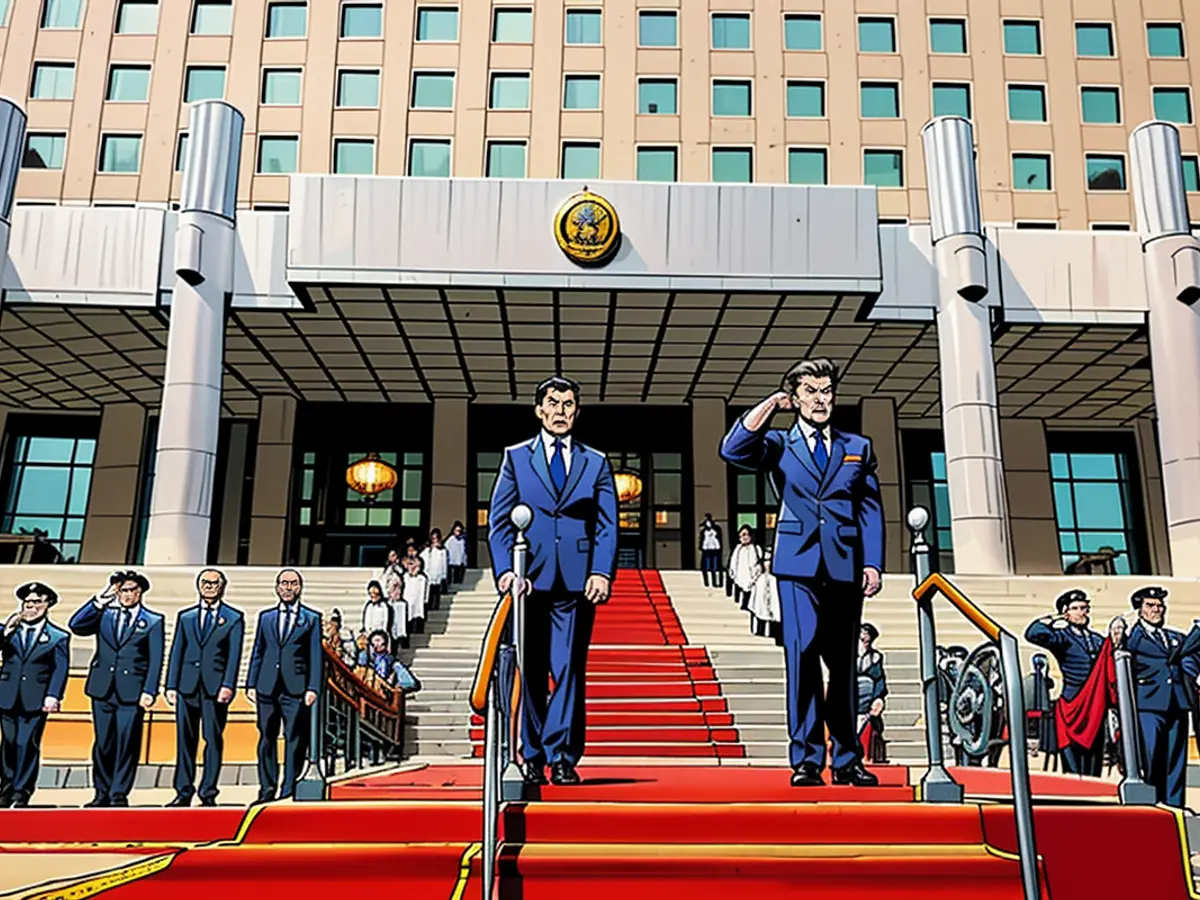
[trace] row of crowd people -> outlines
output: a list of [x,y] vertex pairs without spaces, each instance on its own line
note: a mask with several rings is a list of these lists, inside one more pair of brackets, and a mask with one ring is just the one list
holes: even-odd
[[[777,580],[771,566],[772,551],[759,546],[751,526],[744,524],[738,529],[738,540],[730,553],[727,565],[722,566],[723,539],[721,528],[707,512],[699,530],[699,545],[704,586],[725,589],[726,593],[749,616],[750,630],[755,636],[773,639],[777,645],[782,646],[781,605]],[[865,622],[861,628],[859,652],[857,659],[857,727],[865,758],[874,763],[886,762],[883,715],[888,693],[883,653],[874,647],[880,633],[874,625]]]
[[371,634],[380,630],[386,635],[389,647],[393,655],[400,647],[409,647],[409,635],[424,633],[427,611],[439,609],[441,597],[463,582],[468,560],[464,525],[456,520],[444,542],[440,528],[431,530],[426,545],[419,549],[410,537],[403,552],[391,550],[382,571],[367,585],[367,597],[362,616],[362,631]]
[[[420,683],[394,655],[393,635],[364,623],[357,636],[345,633],[339,611],[323,623],[321,613],[302,603],[303,577],[297,569],[281,569],[275,580],[275,603],[258,614],[246,678],[238,683],[247,615],[224,600],[229,581],[223,571],[209,567],[197,573],[195,602],[179,612],[168,654],[164,617],[145,602],[152,583],[138,571],[120,571],[72,614],[65,629],[50,620],[60,595],[51,585],[36,581],[23,584],[14,591],[20,608],[3,623],[0,644],[0,808],[28,806],[38,783],[42,739],[48,716],[61,710],[69,673],[71,635],[96,638],[96,648],[88,666],[84,691],[90,701],[94,738],[91,755],[94,796],[88,807],[125,807],[136,778],[145,712],[153,707],[161,690],[176,714],[175,796],[168,806],[188,806],[198,794],[201,805],[215,806],[223,758],[224,734],[231,702],[240,686],[255,709],[259,740],[257,749],[258,803],[291,797],[307,759],[311,716],[323,679],[323,642],[372,683],[380,680],[407,693],[419,689]],[[409,580],[414,600],[423,598],[430,578],[423,572],[427,559],[434,568],[442,555],[435,551],[399,565]],[[204,737],[203,776],[196,788],[199,737]],[[280,782],[277,741],[282,733],[285,742],[283,776]],[[447,576],[434,585],[439,590],[456,576],[447,563]],[[368,606],[381,586],[373,581]]]

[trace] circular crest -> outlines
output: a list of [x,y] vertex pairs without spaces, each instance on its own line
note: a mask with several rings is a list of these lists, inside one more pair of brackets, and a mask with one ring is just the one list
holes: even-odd
[[555,237],[565,255],[578,265],[601,265],[608,261],[619,246],[621,235],[618,217],[615,209],[605,198],[585,190],[569,197],[559,210],[555,219]]

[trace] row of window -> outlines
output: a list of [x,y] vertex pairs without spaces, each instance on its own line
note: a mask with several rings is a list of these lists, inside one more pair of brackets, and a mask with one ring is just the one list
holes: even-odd
[[[449,177],[451,173],[451,141],[447,138],[413,138],[409,144],[407,174],[420,177]],[[139,172],[143,138],[139,135],[108,134],[102,136],[97,170],[105,174],[135,174]],[[299,136],[265,135],[258,137],[257,174],[292,174],[299,170]],[[376,141],[371,137],[334,138],[332,173],[348,175],[372,175],[376,169]],[[485,174],[489,177],[522,178],[527,175],[527,142],[523,140],[493,140],[486,143]],[[905,187],[903,150],[867,149],[863,151],[863,184],[884,188]],[[567,179],[594,179],[601,175],[601,143],[597,141],[565,141],[560,154],[560,177]],[[753,181],[753,148],[728,146],[711,148],[711,181],[722,183],[748,183]],[[787,150],[788,184],[823,185],[828,182],[828,150],[820,147],[792,147]],[[1046,192],[1053,188],[1051,155],[1047,153],[1015,153],[1012,157],[1013,190]],[[1118,154],[1085,154],[1085,174],[1089,191],[1127,190],[1126,158]],[[676,181],[678,177],[678,148],[669,146],[641,146],[636,149],[636,178],[640,181]],[[61,169],[65,162],[66,134],[30,133],[23,162],[26,168]],[[1194,155],[1183,159],[1185,187],[1190,192],[1200,191],[1200,163]],[[175,167],[180,172],[186,157],[187,133],[179,135]]]
[[[339,108],[377,108],[380,104],[380,70],[342,69],[337,72],[335,106]],[[414,71],[409,105],[414,109],[453,109],[456,74],[451,71]],[[113,64],[110,68],[105,97],[111,102],[147,102],[152,67],[146,64]],[[34,66],[30,97],[39,100],[70,100],[75,92],[75,64],[39,62]],[[492,73],[487,108],[494,110],[530,110],[531,101],[531,72]],[[1122,123],[1120,88],[1113,86],[1084,86],[1080,88],[1081,116],[1084,124],[1118,124]],[[1008,119],[1015,122],[1048,122],[1047,86],[1043,84],[1008,84],[1007,89]],[[750,79],[712,79],[711,111],[716,117],[754,115]],[[875,80],[860,83],[860,113],[863,118],[901,118],[901,83]],[[789,117],[826,117],[826,84],[816,80],[791,80],[786,83],[785,114]],[[676,115],[678,111],[678,78],[652,77],[638,80],[638,114]],[[260,98],[263,105],[301,105],[301,68],[264,69]],[[184,102],[224,98],[227,78],[225,66],[190,66],[185,71]],[[565,74],[561,108],[568,110],[600,110],[601,106],[601,74]],[[1189,87],[1153,87],[1152,100],[1155,118],[1181,124],[1193,124],[1193,106]],[[935,82],[932,86],[933,114],[972,117],[971,86],[965,83]]]
[[[265,38],[302,39],[308,35],[307,3],[294,0],[274,0],[267,4]],[[383,34],[383,3],[343,0],[340,21],[340,38],[381,38]],[[459,9],[455,6],[430,5],[417,9],[415,40],[453,43],[459,39]],[[638,44],[643,47],[677,47],[679,43],[678,11],[662,9],[645,9],[638,11]],[[711,14],[711,45],[714,50],[751,50],[751,14],[747,12],[715,12]],[[497,43],[533,43],[533,7],[501,6],[492,10],[491,39]],[[788,51],[820,51],[824,47],[822,17],[814,13],[784,14],[783,46]],[[858,20],[858,47],[861,53],[896,53],[897,31],[895,16],[861,16]],[[114,29],[117,34],[155,34],[158,26],[158,0],[120,0]],[[1111,22],[1076,22],[1075,27],[1076,54],[1081,57],[1112,57],[1116,55],[1115,29]],[[576,8],[565,11],[564,42],[570,45],[599,45],[603,43],[602,9]],[[233,0],[194,0],[191,24],[191,34],[231,34]],[[929,50],[937,54],[968,54],[966,18],[930,18],[929,23]],[[1041,21],[1034,19],[1003,20],[1004,53],[1039,56],[1043,51]],[[1186,54],[1182,22],[1146,22],[1146,50],[1151,57],[1182,58]],[[85,0],[44,0],[41,26],[50,29],[79,29]]]

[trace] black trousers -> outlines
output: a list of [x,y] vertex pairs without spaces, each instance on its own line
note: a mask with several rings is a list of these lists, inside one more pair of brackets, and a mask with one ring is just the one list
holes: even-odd
[[36,788],[40,765],[41,741],[48,715],[40,710],[25,712],[18,699],[17,709],[0,711],[0,736],[2,743],[0,754],[0,790],[11,795],[29,798]]
[[710,585],[719,588],[723,587],[724,570],[721,568],[720,550],[702,550],[701,566],[703,574],[703,581],[706,587]]
[[190,696],[178,696],[176,708],[176,765],[173,786],[177,794],[190,797],[195,793],[196,759],[199,739],[202,735],[206,744],[203,759],[203,776],[198,793],[202,800],[213,799],[219,794],[218,783],[223,757],[223,734],[228,716],[229,704],[218,703],[215,697],[198,693]]
[[269,696],[257,694],[257,721],[259,736],[257,752],[260,799],[273,798],[279,785],[277,742],[281,728],[285,742],[283,783],[279,793],[281,799],[293,796],[296,782],[303,768],[308,751],[311,708],[305,705],[303,696],[280,694]]
[[[1072,743],[1060,749],[1060,754],[1064,773],[1098,777],[1102,774],[1103,760],[1103,753],[1105,742],[1105,730],[1101,727],[1091,747],[1085,747]],[[1054,727],[1052,721],[1050,727]]]
[[463,584],[466,567],[465,565],[453,565],[449,567],[451,576],[451,580],[454,585]]
[[144,710],[139,704],[120,703],[113,694],[108,700],[91,700],[95,739],[92,753],[93,767],[93,784],[96,797],[102,799],[126,799],[133,787],[140,756]]
[[428,606],[429,610],[437,610],[440,606],[440,600],[443,591],[442,582],[435,584],[431,584],[429,589]]

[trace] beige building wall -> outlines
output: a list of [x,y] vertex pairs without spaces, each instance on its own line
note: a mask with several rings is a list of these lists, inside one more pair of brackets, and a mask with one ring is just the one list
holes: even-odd
[[[273,3],[268,0],[233,0],[229,34],[191,34],[196,0],[158,0],[157,22],[149,34],[116,33],[128,0],[87,0],[77,27],[42,27],[42,5],[62,0],[7,0],[0,35],[0,92],[27,107],[31,134],[66,136],[61,168],[24,170],[18,196],[25,202],[165,203],[179,198],[176,150],[187,121],[184,92],[190,67],[224,67],[225,97],[247,115],[239,201],[244,206],[286,204],[289,184],[285,174],[256,174],[261,138],[297,138],[297,171],[329,173],[338,139],[373,140],[376,173],[405,174],[411,139],[450,140],[453,176],[484,176],[489,140],[522,143],[528,177],[559,178],[564,142],[598,145],[602,179],[636,179],[638,147],[674,147],[681,181],[710,181],[714,148],[749,148],[755,182],[785,182],[790,148],[823,149],[830,184],[862,184],[864,148],[902,151],[904,186],[880,189],[880,216],[924,221],[928,216],[919,130],[931,116],[933,84],[968,84],[979,149],[983,213],[987,222],[1037,222],[1072,229],[1133,222],[1129,190],[1088,191],[1084,154],[1125,156],[1130,128],[1153,116],[1153,87],[1188,88],[1200,83],[1196,60],[1148,57],[1146,22],[1179,22],[1186,47],[1200,38],[1200,4],[1179,0],[700,0],[496,0],[387,0],[379,37],[340,38],[343,9],[362,0],[309,2],[304,37],[265,37]],[[411,109],[413,74],[454,72],[453,101],[448,109]],[[1046,123],[1008,122],[1007,89],[1011,83],[1042,86],[1048,107]],[[108,134],[142,138],[137,173],[98,173],[100,150]],[[497,73],[530,73],[528,109],[489,110],[490,78]],[[150,85],[144,99],[126,102],[105,100],[113,65],[150,65]],[[1082,124],[1080,91],[1083,86],[1118,87],[1120,123]],[[360,109],[336,107],[340,72],[378,72],[379,100]],[[1049,154],[1052,191],[1013,190],[1013,153]],[[38,63],[73,63],[75,84],[57,100],[30,97]],[[639,81],[646,77],[677,82],[676,113],[638,115]],[[824,84],[826,116],[788,117],[786,97],[789,80]],[[899,117],[863,119],[859,97],[863,81],[897,85]],[[749,15],[750,49],[713,49],[713,13]],[[457,41],[416,41],[420,9],[458,9]],[[677,47],[639,46],[639,13],[675,12]],[[1006,55],[1002,23],[1009,18],[1038,22],[1042,54]],[[1078,58],[1074,30],[1079,22],[1111,24],[1114,56]],[[749,83],[750,115],[713,116],[713,80]],[[821,49],[784,50],[785,17],[808,14],[821,17]],[[300,104],[263,105],[264,70],[299,71]],[[602,37],[599,45],[566,44],[566,16],[578,8],[602,11]],[[967,34],[967,53],[931,53],[930,19],[962,20]],[[598,109],[563,109],[565,76],[599,75]],[[864,16],[891,20],[896,52],[860,52],[859,25]],[[493,14],[532,9],[529,42],[493,42]],[[1196,125],[1180,124],[1184,154],[1200,154]],[[1193,219],[1200,221],[1200,193],[1189,196]]]

